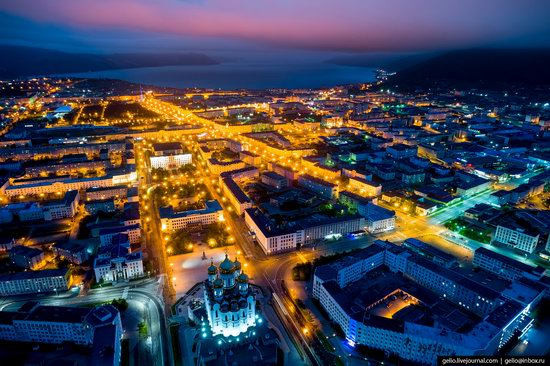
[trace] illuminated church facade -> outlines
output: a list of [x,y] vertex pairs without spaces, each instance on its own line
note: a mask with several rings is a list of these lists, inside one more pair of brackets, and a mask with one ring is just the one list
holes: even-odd
[[256,303],[255,296],[249,285],[249,276],[242,271],[241,264],[237,258],[232,262],[226,253],[225,259],[216,267],[212,260],[211,265],[208,269],[208,279],[205,283],[204,299],[207,314],[213,336],[219,335],[228,336],[237,336],[252,327],[256,325]]

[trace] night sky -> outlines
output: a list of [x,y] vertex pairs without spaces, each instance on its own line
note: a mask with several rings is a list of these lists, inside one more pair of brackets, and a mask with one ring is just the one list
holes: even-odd
[[274,53],[287,52],[325,52],[330,53],[435,51],[462,48],[487,47],[550,47],[550,0],[544,0],[349,0],[328,1],[324,0],[0,0],[0,43],[43,47],[67,51],[106,52],[233,52],[267,50]]

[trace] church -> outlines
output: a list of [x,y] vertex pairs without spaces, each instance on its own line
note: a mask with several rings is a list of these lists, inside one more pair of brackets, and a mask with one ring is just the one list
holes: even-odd
[[224,259],[217,268],[212,260],[211,265],[208,269],[208,279],[205,283],[205,288],[204,297],[206,310],[212,333],[212,335],[237,336],[252,327],[256,325],[256,312],[255,295],[249,285],[249,279],[242,269],[241,264],[236,257],[234,262],[230,260],[227,252]]

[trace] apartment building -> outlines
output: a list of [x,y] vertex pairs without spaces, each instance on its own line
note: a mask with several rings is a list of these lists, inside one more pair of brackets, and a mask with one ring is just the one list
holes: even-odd
[[46,293],[56,291],[66,291],[71,285],[71,277],[68,269],[48,269],[48,270],[20,272],[12,274],[6,274],[0,275],[0,295],[5,296],[38,293]]
[[330,199],[334,199],[338,198],[338,187],[337,185],[315,177],[307,174],[299,176],[298,182],[302,187],[306,188],[324,198]]
[[497,226],[492,242],[500,244],[529,253],[533,253],[538,245],[540,234],[523,227],[519,227],[519,225],[504,223]]

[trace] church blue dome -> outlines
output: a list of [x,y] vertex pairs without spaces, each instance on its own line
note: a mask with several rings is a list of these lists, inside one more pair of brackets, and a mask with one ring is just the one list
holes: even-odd
[[220,272],[226,274],[234,272],[236,270],[235,263],[233,262],[229,259],[227,253],[224,260],[224,261],[221,262],[219,266]]

